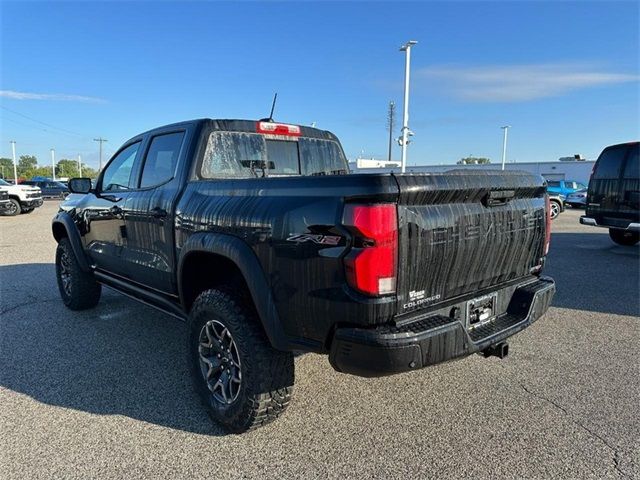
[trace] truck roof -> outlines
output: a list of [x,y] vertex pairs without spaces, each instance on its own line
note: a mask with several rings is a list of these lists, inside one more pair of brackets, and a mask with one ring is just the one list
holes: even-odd
[[[192,126],[202,126],[212,130],[229,131],[253,133],[257,132],[256,123],[267,120],[226,119],[199,118],[160,126],[135,136],[130,141],[136,138],[144,135],[151,134],[175,127],[176,128]],[[332,132],[302,125],[290,124],[298,126],[301,130],[300,136],[327,140],[338,141],[336,136]],[[273,121],[272,123],[282,123]]]
[[605,149],[618,147],[623,146],[635,145],[640,144],[640,141],[631,141],[627,142],[624,142],[616,144],[606,146]]

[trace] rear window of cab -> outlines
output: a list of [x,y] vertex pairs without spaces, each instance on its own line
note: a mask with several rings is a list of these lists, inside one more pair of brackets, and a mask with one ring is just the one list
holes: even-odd
[[628,145],[621,145],[608,148],[603,151],[597,161],[594,173],[592,178],[599,179],[618,179],[620,174],[620,170],[628,149]]
[[305,137],[292,137],[280,135],[267,135],[243,132],[218,132],[210,133],[200,171],[200,176],[205,179],[224,178],[252,178],[292,176],[339,175],[348,174],[348,165],[341,148],[338,143],[331,140],[318,139]]

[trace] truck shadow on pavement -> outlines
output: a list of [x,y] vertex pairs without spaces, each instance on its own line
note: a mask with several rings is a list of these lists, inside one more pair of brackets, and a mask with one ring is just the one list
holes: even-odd
[[[72,312],[65,308],[59,298],[52,264],[40,263],[0,266],[0,386],[29,396],[39,402],[100,415],[121,415],[153,425],[208,435],[225,435],[224,431],[211,422],[193,390],[186,358],[186,326],[181,322],[104,288],[101,303],[94,309],[82,312]],[[620,247],[612,243],[606,234],[560,233],[553,234],[551,248],[545,273],[556,279],[558,291],[553,303],[555,307],[625,315],[638,315],[638,261],[640,257],[638,247]]]
[[[73,312],[65,308],[59,298],[52,264],[23,264],[0,267],[0,280],[2,284],[2,304],[0,308],[0,386],[29,396],[41,403],[103,415],[121,415],[152,424],[195,433],[218,436],[227,434],[211,421],[193,390],[186,357],[186,328],[184,323],[104,288],[103,297],[96,309],[82,312]],[[36,283],[31,289],[20,288],[32,282]]]
[[550,252],[543,273],[554,278],[557,286],[557,292],[552,303],[554,307],[622,315],[636,316],[640,314],[640,300],[638,294],[640,287],[640,250],[639,245],[629,247],[617,245],[611,241],[605,229],[600,233],[552,233]]

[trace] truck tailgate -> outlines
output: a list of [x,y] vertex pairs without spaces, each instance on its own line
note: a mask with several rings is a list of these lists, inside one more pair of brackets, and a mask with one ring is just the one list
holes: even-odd
[[533,269],[539,265],[544,254],[545,224],[545,186],[542,177],[522,172],[456,172],[442,174],[422,175],[395,175],[399,188],[398,213],[399,230],[398,295],[398,313],[402,314],[434,305],[455,297],[530,275]]

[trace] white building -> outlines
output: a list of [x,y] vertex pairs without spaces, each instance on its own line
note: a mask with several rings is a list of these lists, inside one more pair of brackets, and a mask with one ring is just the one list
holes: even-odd
[[[595,164],[595,160],[576,160],[570,161],[528,162],[509,163],[505,164],[505,170],[518,170],[525,171],[541,175],[548,180],[573,180],[582,183],[587,184]],[[492,163],[494,164],[476,165],[459,165],[455,164],[443,165],[406,166],[406,173],[430,173],[445,172],[451,170],[468,169],[501,170],[501,163]],[[391,168],[381,167],[359,167],[357,162],[350,162],[350,168],[353,173],[378,173],[389,172],[400,173],[399,166]],[[377,161],[383,164],[388,163],[384,161]]]
[[359,158],[354,162],[350,162],[350,166],[352,170],[356,169],[387,168],[398,168],[402,165],[400,161],[394,161],[380,160],[372,158],[371,159],[363,158]]

